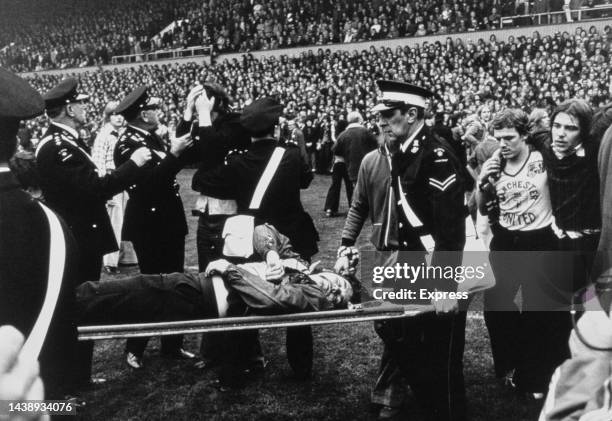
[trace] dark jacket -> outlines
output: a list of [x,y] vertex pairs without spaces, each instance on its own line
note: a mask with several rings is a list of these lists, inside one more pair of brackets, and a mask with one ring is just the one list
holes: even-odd
[[231,154],[226,160],[226,164],[205,173],[195,174],[193,183],[201,193],[222,199],[233,199],[237,201],[238,213],[252,214],[264,222],[270,223],[291,240],[295,250],[303,257],[309,258],[318,251],[317,245],[318,235],[311,218],[303,209],[300,198],[300,189],[307,188],[313,177],[312,173],[302,160],[298,148],[286,148],[281,162],[264,195],[259,210],[253,211],[248,209],[259,180],[265,169],[276,146],[275,139],[265,139],[253,143],[249,149],[240,153]]
[[105,206],[107,200],[125,189],[137,179],[138,168],[134,162],[129,160],[130,154],[113,173],[100,177],[96,167],[81,142],[65,129],[52,124],[39,144],[36,155],[41,181],[41,187],[47,204],[65,220],[74,235],[80,252],[83,256],[102,255],[117,250],[117,244]]
[[129,198],[126,206],[122,236],[124,240],[136,241],[151,238],[151,232],[155,233],[156,240],[162,242],[169,237],[185,236],[187,232],[187,226],[182,202],[179,192],[179,186],[175,177],[181,168],[182,162],[167,151],[163,141],[153,133],[149,133],[129,125],[116,143],[114,158],[116,166],[120,166],[126,162],[134,151],[142,147],[148,147],[152,153],[152,159],[140,169],[139,176],[136,182],[128,188]]
[[347,165],[350,180],[355,184],[361,163],[365,155],[377,147],[377,141],[373,134],[366,128],[360,125],[354,124],[347,127],[338,137],[334,150],[334,155],[343,156]]
[[192,183],[192,189],[196,191],[200,191],[197,181],[201,173],[211,170],[211,169],[223,164],[225,157],[230,151],[246,149],[250,144],[250,135],[239,122],[240,114],[236,113],[228,113],[220,116],[213,121],[212,126],[202,127],[197,127],[197,121],[192,123],[182,120],[177,127],[177,136],[183,135],[191,130],[194,142],[193,146],[183,153],[180,159],[186,163],[198,163],[198,169],[194,175]]
[[[11,172],[0,173],[0,266],[0,325],[13,325],[27,338],[41,310],[48,284],[50,245],[50,228],[46,215],[37,201],[20,189],[18,183]],[[62,237],[66,249],[62,284],[54,313],[40,356],[41,377],[45,385],[45,396],[49,399],[62,399],[65,394],[70,392],[72,368],[77,341],[74,309],[75,263],[76,246],[72,235],[61,219],[62,229]]]

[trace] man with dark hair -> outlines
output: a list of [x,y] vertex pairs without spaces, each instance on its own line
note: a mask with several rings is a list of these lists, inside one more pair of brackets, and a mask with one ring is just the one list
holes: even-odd
[[[341,274],[348,267],[350,260],[346,254],[354,245],[368,212],[378,210],[383,215],[370,215],[373,221],[380,222],[374,242],[380,251],[410,251],[410,265],[425,264],[425,253],[428,247],[435,246],[431,266],[456,266],[460,264],[465,240],[465,209],[463,202],[465,183],[459,159],[454,155],[450,146],[442,139],[434,136],[424,123],[426,103],[435,96],[432,92],[414,85],[392,81],[376,81],[382,95],[382,101],[371,110],[379,114],[381,126],[388,139],[384,154],[376,160],[373,152],[365,157],[361,168],[354,199],[343,232],[337,267]],[[373,402],[381,405],[379,419],[390,419],[398,416],[405,397],[400,385],[403,377],[407,380],[429,420],[464,420],[466,416],[465,391],[463,383],[462,363],[466,312],[455,315],[458,303],[452,300],[432,301],[436,313],[427,313],[414,318],[376,323],[374,328],[385,343],[379,378],[373,392]],[[431,290],[455,291],[458,285],[452,280],[433,279],[431,284],[419,279],[416,284]],[[368,173],[383,178],[383,183],[372,191],[367,190],[371,180],[362,179]],[[379,162],[391,176],[380,174],[382,168],[370,168],[371,162]],[[384,198],[384,206],[379,206],[380,197]],[[440,251],[452,252],[443,257]]]
[[[48,288],[58,287],[59,291],[54,313],[47,332],[37,332],[38,335],[46,335],[39,358],[41,376],[44,382],[47,399],[63,399],[66,394],[74,393],[74,386],[72,366],[77,343],[76,330],[74,320],[74,293],[76,269],[74,255],[77,251],[74,239],[66,225],[50,210],[22,190],[8,164],[17,146],[17,132],[20,121],[40,115],[44,109],[44,102],[40,95],[24,80],[0,68],[0,233],[0,325],[13,325],[26,337],[30,335],[41,309]],[[55,278],[50,274],[59,270],[59,277]],[[58,259],[63,247],[66,255]],[[52,227],[51,220],[59,222],[56,227]],[[2,341],[0,348],[9,345]],[[57,255],[51,253],[52,244]],[[37,361],[23,361],[29,364]]]
[[[126,207],[122,238],[133,243],[141,273],[148,274],[182,272],[184,267],[185,236],[187,232],[187,225],[176,176],[183,164],[179,157],[192,141],[189,134],[171,140],[171,147],[167,149],[165,143],[154,133],[159,124],[158,113],[162,99],[149,96],[146,86],[140,86],[133,91],[115,108],[114,113],[123,115],[128,124],[115,146],[114,159],[117,167],[123,165],[134,151],[144,146],[150,151],[152,158],[141,170],[137,181],[128,188],[129,197]],[[128,365],[137,369],[142,367],[142,358],[148,338],[129,339],[126,346]],[[194,358],[194,355],[182,349],[182,336],[163,337],[161,351],[163,355],[174,358]]]
[[559,104],[554,110],[551,117],[550,141],[543,145],[542,152],[549,179],[551,202],[555,219],[553,226],[559,239],[559,249],[572,255],[572,259],[563,262],[573,264],[567,274],[571,273],[573,278],[572,293],[588,285],[591,280],[591,271],[601,231],[601,212],[599,190],[600,183],[597,164],[600,139],[591,138],[591,127],[593,111],[588,103],[579,99],[572,99]]
[[[100,278],[103,254],[117,250],[117,242],[105,207],[106,201],[136,181],[139,174],[139,168],[151,159],[151,153],[145,148],[139,147],[127,156],[123,164],[112,173],[100,176],[86,146],[79,137],[78,130],[87,123],[87,103],[88,95],[80,94],[77,90],[77,80],[70,78],[64,80],[44,95],[45,105],[51,124],[45,135],[38,145],[36,152],[37,163],[41,179],[41,186],[47,204],[65,220],[76,240],[78,251],[78,269],[75,282],[95,281]],[[88,384],[90,380],[91,358],[93,350],[93,342],[79,343],[79,357],[74,369],[81,384]]]

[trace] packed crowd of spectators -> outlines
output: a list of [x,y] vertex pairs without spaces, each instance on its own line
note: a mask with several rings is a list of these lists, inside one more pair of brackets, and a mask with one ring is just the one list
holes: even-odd
[[[0,66],[17,71],[25,71],[89,66],[108,63],[112,56],[141,53],[203,45],[212,45],[216,53],[238,51],[243,52],[306,45],[315,45],[482,30],[500,28],[502,16],[561,10],[562,0],[536,0],[531,7],[526,1],[502,0],[389,0],[356,0],[343,2],[324,0],[231,0],[222,2],[218,0],[149,0],[143,3],[132,0],[109,0],[101,3],[91,0],[0,0]],[[528,22],[516,20],[515,24],[532,24]]]
[[[583,98],[596,107],[610,100],[612,71],[610,64],[610,50],[612,43],[612,31],[610,27],[600,34],[594,27],[574,34],[564,33],[542,37],[535,31],[531,37],[510,38],[505,41],[492,39],[465,43],[460,39],[447,39],[446,43],[424,43],[413,47],[383,48],[349,52],[333,52],[321,48],[307,51],[296,57],[285,56],[256,59],[247,53],[239,59],[206,65],[193,63],[165,65],[141,65],[120,70],[87,72],[78,75],[82,91],[92,94],[90,112],[99,117],[108,101],[121,99],[134,87],[144,83],[150,86],[151,92],[164,100],[164,122],[171,127],[179,121],[188,91],[198,81],[213,79],[227,87],[237,109],[242,109],[252,98],[262,95],[275,95],[285,104],[287,113],[297,115],[302,122],[309,120],[317,124],[332,123],[345,118],[350,110],[359,110],[367,119],[374,119],[369,110],[375,103],[375,80],[380,78],[403,80],[420,84],[437,92],[442,99],[436,110],[447,124],[462,115],[473,113],[485,103],[492,113],[506,107],[537,108],[549,109],[567,98]],[[42,93],[66,75],[36,75],[31,81]],[[43,117],[30,123],[29,137],[39,138],[45,122]]]

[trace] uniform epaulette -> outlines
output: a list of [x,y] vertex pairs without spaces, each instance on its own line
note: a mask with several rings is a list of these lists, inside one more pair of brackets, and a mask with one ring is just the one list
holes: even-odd
[[238,156],[242,155],[248,151],[248,149],[242,149],[236,148],[238,149],[233,149],[228,152],[224,160],[224,164],[227,165],[228,163],[229,158],[233,157],[234,156]]

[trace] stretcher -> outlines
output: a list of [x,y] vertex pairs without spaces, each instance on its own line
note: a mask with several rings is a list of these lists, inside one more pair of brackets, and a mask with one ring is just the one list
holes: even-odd
[[83,326],[78,327],[78,337],[80,341],[93,340],[117,339],[212,332],[277,328],[360,322],[410,317],[424,312],[433,311],[432,305],[398,305],[386,302],[372,301],[355,305],[350,309],[288,314],[268,316],[260,316],[238,317],[153,323],[109,325]]

